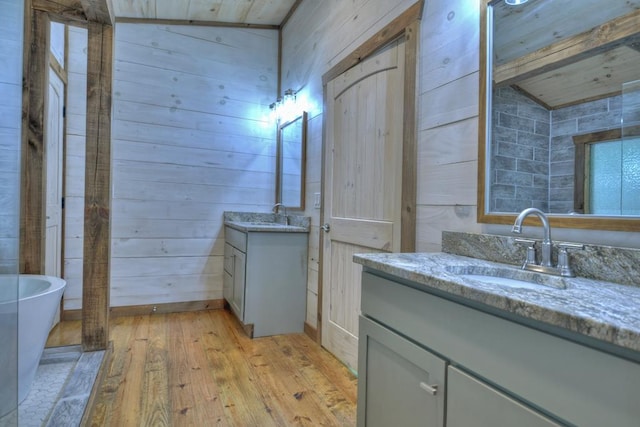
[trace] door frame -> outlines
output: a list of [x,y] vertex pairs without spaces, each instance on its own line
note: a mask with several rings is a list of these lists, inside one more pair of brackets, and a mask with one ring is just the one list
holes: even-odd
[[[382,47],[401,37],[405,36],[405,59],[404,108],[403,137],[401,214],[401,252],[415,252],[416,230],[417,168],[417,109],[416,102],[419,29],[419,23],[424,9],[424,0],[419,0],[387,25],[354,50],[322,76],[323,90],[323,111],[327,112],[327,83],[369,57]],[[317,328],[316,341],[321,344],[323,318],[323,247],[326,234],[320,229],[317,312]],[[326,124],[327,116],[323,114],[321,174],[321,193],[323,197],[320,215],[320,224],[324,224],[325,166],[325,150],[327,141]]]

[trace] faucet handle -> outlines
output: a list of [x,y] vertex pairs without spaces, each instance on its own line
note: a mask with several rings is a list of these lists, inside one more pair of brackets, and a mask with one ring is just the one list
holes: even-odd
[[557,267],[560,272],[560,275],[566,277],[574,277],[572,269],[570,265],[570,261],[568,253],[568,250],[583,250],[585,246],[581,244],[569,243],[558,243],[559,252],[558,255],[558,265]]
[[519,244],[526,245],[526,258],[523,265],[523,269],[527,264],[536,264],[536,251],[535,246],[538,241],[531,239],[517,238],[513,240]]
[[572,249],[581,250],[585,249],[583,244],[579,244],[566,242],[561,242],[557,244],[560,249],[565,249],[567,250]]

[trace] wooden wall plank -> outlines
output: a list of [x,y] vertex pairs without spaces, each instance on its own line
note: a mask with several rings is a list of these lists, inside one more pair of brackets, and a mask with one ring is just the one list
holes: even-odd
[[29,76],[23,88],[22,159],[21,206],[21,249],[20,272],[27,274],[42,274],[44,270],[44,204],[45,190],[44,181],[45,177],[44,138],[45,120],[44,113],[47,91],[49,52],[49,19],[47,13],[35,11],[31,14],[25,10],[25,20],[29,20],[30,24],[25,26],[24,76]]
[[85,179],[85,203],[83,267],[83,310],[82,343],[84,351],[106,349],[109,338],[108,323],[110,265],[111,191],[111,96],[113,60],[113,27],[89,21],[88,30],[87,95],[87,125]]
[[[66,130],[65,171],[64,258],[64,278],[67,282],[63,304],[63,311],[82,308],[82,264],[84,244],[84,205],[85,187],[84,178],[85,174],[87,91],[87,45],[88,41],[87,28],[69,27],[67,65],[68,76]],[[77,277],[70,279],[66,270],[67,263],[76,261],[81,267]],[[78,296],[74,298],[68,296],[73,294]]]
[[[275,128],[263,122],[269,104],[275,97],[275,72],[276,32],[267,30],[119,24],[114,95],[114,191],[113,276],[123,284],[112,286],[112,305],[147,304],[151,301],[174,302],[220,298],[222,287],[223,238],[222,215],[225,210],[269,211],[273,203],[275,163]],[[154,271],[155,283],[146,281],[143,271],[132,271],[139,264],[156,266]],[[162,287],[168,277],[176,286],[169,291]],[[197,289],[188,284],[200,276]],[[167,254],[156,255],[163,247]]]

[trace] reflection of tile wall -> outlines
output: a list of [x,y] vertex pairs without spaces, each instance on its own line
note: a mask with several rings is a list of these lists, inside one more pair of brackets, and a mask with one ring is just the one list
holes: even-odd
[[550,111],[512,88],[499,88],[493,95],[493,125],[492,150],[494,154],[491,166],[491,211],[517,212],[532,206],[553,213],[567,213],[573,211],[574,175],[574,161],[575,153],[572,135],[618,128],[620,124],[623,97],[617,96]]
[[493,160],[491,164],[491,211],[515,212],[530,207],[536,207],[544,211],[548,211],[549,165],[549,138],[550,116],[546,109],[509,87],[496,90],[493,97],[493,131],[492,146]]
[[549,208],[552,213],[567,213],[573,210],[574,176],[574,163],[575,151],[572,136],[597,131],[619,128],[621,124],[622,96],[617,96],[594,101],[552,111],[551,138]]

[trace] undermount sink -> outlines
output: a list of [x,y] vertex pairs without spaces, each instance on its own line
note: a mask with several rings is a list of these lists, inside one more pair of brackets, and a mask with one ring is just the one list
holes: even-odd
[[485,283],[513,288],[528,289],[540,289],[540,287],[550,287],[560,289],[566,289],[567,285],[566,281],[563,277],[506,267],[466,265],[463,266],[448,266],[444,268],[450,273],[458,275],[464,278]]

